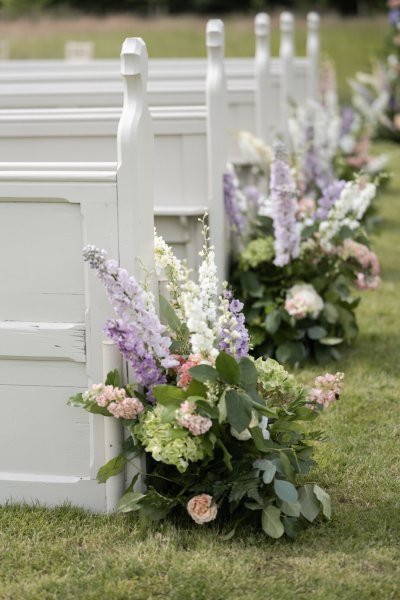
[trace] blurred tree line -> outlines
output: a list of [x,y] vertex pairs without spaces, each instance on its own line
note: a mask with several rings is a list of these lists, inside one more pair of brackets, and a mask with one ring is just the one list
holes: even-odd
[[323,10],[334,10],[346,15],[367,14],[375,10],[383,10],[386,5],[386,0],[280,0],[276,1],[272,0],[0,0],[0,6],[7,12],[17,14],[30,11],[50,9],[57,10],[75,9],[83,12],[100,13],[108,13],[120,11],[141,13],[145,14],[168,13],[173,14],[186,12],[208,13],[251,12],[263,10],[270,11],[275,9],[284,8],[301,11],[310,9]]

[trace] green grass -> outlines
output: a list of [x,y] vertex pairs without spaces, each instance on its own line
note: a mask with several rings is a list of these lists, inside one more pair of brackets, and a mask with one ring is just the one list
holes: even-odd
[[[399,599],[400,563],[400,476],[399,373],[400,353],[399,340],[400,256],[398,250],[400,230],[400,174],[396,173],[388,189],[379,198],[380,212],[384,219],[382,230],[374,241],[382,266],[383,283],[380,291],[365,293],[359,312],[361,334],[356,345],[347,351],[341,363],[329,365],[330,369],[340,369],[346,372],[345,392],[339,402],[322,417],[329,441],[318,447],[319,468],[314,477],[332,494],[334,514],[331,522],[321,522],[302,533],[294,543],[284,540],[274,542],[258,533],[241,531],[239,537],[227,542],[222,541],[214,527],[190,525],[186,522],[180,527],[168,522],[143,534],[129,518],[121,516],[96,516],[65,507],[49,511],[41,508],[7,507],[0,509],[0,598],[4,600],[134,599],[209,600],[372,600]],[[390,147],[393,170],[400,160],[400,147]],[[302,379],[310,381],[320,369],[313,367],[301,372]]]
[[[46,17],[34,20],[24,19],[0,22],[0,38],[10,40],[12,58],[63,58],[65,40],[69,39],[82,40],[92,40],[95,44],[95,55],[99,58],[114,58],[119,56],[121,45],[126,36],[140,36],[147,42],[150,57],[192,57],[205,55],[205,32],[206,18],[192,17],[142,19],[129,16],[115,16],[102,19],[92,17],[53,19]],[[373,54],[383,48],[388,30],[386,17],[378,17],[374,19],[350,19],[346,20],[331,16],[327,16],[322,18],[322,54],[333,59],[337,65],[338,81],[340,92],[343,97],[348,96],[347,79],[358,70],[366,69]],[[229,17],[225,18],[226,30],[226,56],[252,56],[254,52],[253,20],[248,17]],[[306,28],[304,18],[298,18],[296,25],[296,51],[301,55],[305,53]],[[275,56],[279,48],[278,16],[274,15],[272,29],[272,51]]]

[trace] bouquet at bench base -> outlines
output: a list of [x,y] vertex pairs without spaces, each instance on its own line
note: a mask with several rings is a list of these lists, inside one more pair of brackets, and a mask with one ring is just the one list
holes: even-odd
[[156,263],[166,276],[169,299],[160,298],[160,307],[166,326],[158,320],[152,295],[106,256],[105,252],[92,247],[84,249],[85,257],[103,282],[118,318],[106,323],[105,329],[132,367],[141,386],[138,390],[129,385],[122,386],[117,372],[110,373],[105,384],[96,384],[89,390],[70,399],[69,404],[112,418],[121,419],[129,434],[121,454],[99,470],[98,479],[101,483],[121,471],[134,455],[145,453],[148,467],[145,474],[146,493],[135,491],[136,476],[118,505],[120,512],[135,512],[143,524],[163,519],[171,512],[188,516],[198,525],[215,521],[228,539],[240,524],[257,522],[267,536],[278,538],[285,534],[291,538],[322,514],[329,520],[331,513],[330,496],[310,479],[309,470],[316,465],[312,457],[315,441],[322,437],[321,432],[313,431],[309,424],[340,395],[342,374],[327,374],[316,379],[315,387],[308,391],[275,360],[252,359],[248,355],[248,336],[240,304],[226,288],[218,299],[216,271],[212,249],[205,245],[198,283],[190,280],[187,271],[161,239],[156,237]]
[[[341,357],[337,348],[344,343],[351,344],[358,333],[355,311],[359,301],[357,291],[377,288],[380,284],[378,259],[371,249],[361,221],[376,192],[375,185],[360,178],[352,182],[336,181],[325,189],[318,202],[299,194],[292,172],[288,165],[284,147],[278,145],[271,166],[269,197],[260,198],[256,209],[252,206],[245,216],[241,213],[242,220],[247,219],[246,227],[236,228],[236,245],[238,249],[232,261],[232,282],[245,306],[245,314],[255,354],[259,356],[276,357],[279,362],[296,364],[310,357],[320,363]],[[232,192],[230,206],[234,205]],[[235,212],[239,215],[239,203]]]

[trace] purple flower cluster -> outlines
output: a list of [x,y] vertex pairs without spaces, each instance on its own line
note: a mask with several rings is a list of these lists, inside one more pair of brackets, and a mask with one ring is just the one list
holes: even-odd
[[238,359],[247,356],[249,348],[249,335],[245,325],[245,318],[242,312],[243,307],[243,303],[236,299],[232,299],[232,293],[228,290],[224,290],[221,306],[222,314],[219,321],[219,349],[224,351]]
[[330,185],[334,178],[332,165],[330,161],[324,160],[320,149],[316,147],[314,137],[314,127],[309,127],[307,131],[307,139],[306,144],[307,148],[304,154],[301,166],[302,178],[304,182],[305,188],[304,192],[308,192],[309,188],[314,184],[321,190]]
[[225,210],[232,228],[235,232],[239,234],[243,233],[245,223],[243,215],[238,204],[237,191],[238,186],[233,167],[228,166],[223,176],[224,194],[224,202]]
[[335,203],[339,198],[346,184],[345,180],[334,180],[334,182],[324,189],[322,197],[318,201],[318,206],[316,214],[317,219],[322,220],[326,219],[330,210]]
[[300,234],[296,218],[297,209],[296,188],[287,161],[286,152],[283,144],[275,145],[275,156],[271,163],[270,182],[270,191],[272,203],[272,214],[275,238],[274,246],[275,248],[275,257],[274,264],[278,266],[284,266],[290,263],[291,259],[299,257],[300,251]]
[[400,6],[395,6],[389,10],[388,14],[389,22],[395,27],[397,27],[397,25],[400,21]]
[[125,269],[120,268],[115,260],[107,260],[107,253],[93,246],[86,246],[83,251],[83,257],[92,269],[96,270],[97,276],[104,286],[111,305],[119,318],[107,321],[104,331],[109,336],[132,367],[138,382],[149,389],[148,396],[152,400],[151,387],[166,381],[163,369],[175,366],[177,362],[170,356],[169,349],[172,340],[165,333],[165,329],[155,312],[151,297]]
[[350,106],[344,106],[342,109],[340,117],[341,117],[341,121],[340,125],[341,127],[340,134],[340,138],[351,133],[352,127],[354,123],[356,116],[354,109]]

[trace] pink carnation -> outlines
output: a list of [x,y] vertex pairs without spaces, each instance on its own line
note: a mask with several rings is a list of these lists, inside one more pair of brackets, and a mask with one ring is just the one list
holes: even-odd
[[195,436],[204,434],[212,427],[212,421],[210,418],[199,415],[195,413],[196,406],[194,402],[184,401],[177,412],[177,421],[180,426],[189,430]]
[[131,398],[127,397],[119,401],[110,403],[108,407],[109,412],[115,417],[129,420],[137,418],[139,414],[144,411],[144,407],[141,401],[136,398]]
[[338,371],[335,375],[327,373],[323,376],[316,377],[314,385],[316,386],[311,389],[308,399],[309,401],[308,408],[316,408],[318,404],[320,407],[327,408],[332,403],[338,399],[342,390],[342,383],[344,376],[344,374]]
[[190,375],[189,370],[193,367],[198,365],[203,359],[200,355],[190,355],[187,360],[187,361],[182,363],[176,370],[178,375],[178,379],[177,386],[185,390],[188,388],[192,380],[192,376]]
[[355,284],[359,289],[366,290],[373,290],[378,288],[380,284],[380,275],[379,261],[375,253],[371,251],[368,247],[348,238],[338,250],[339,255],[345,260],[353,259],[362,267],[363,271],[358,273],[357,272]]

